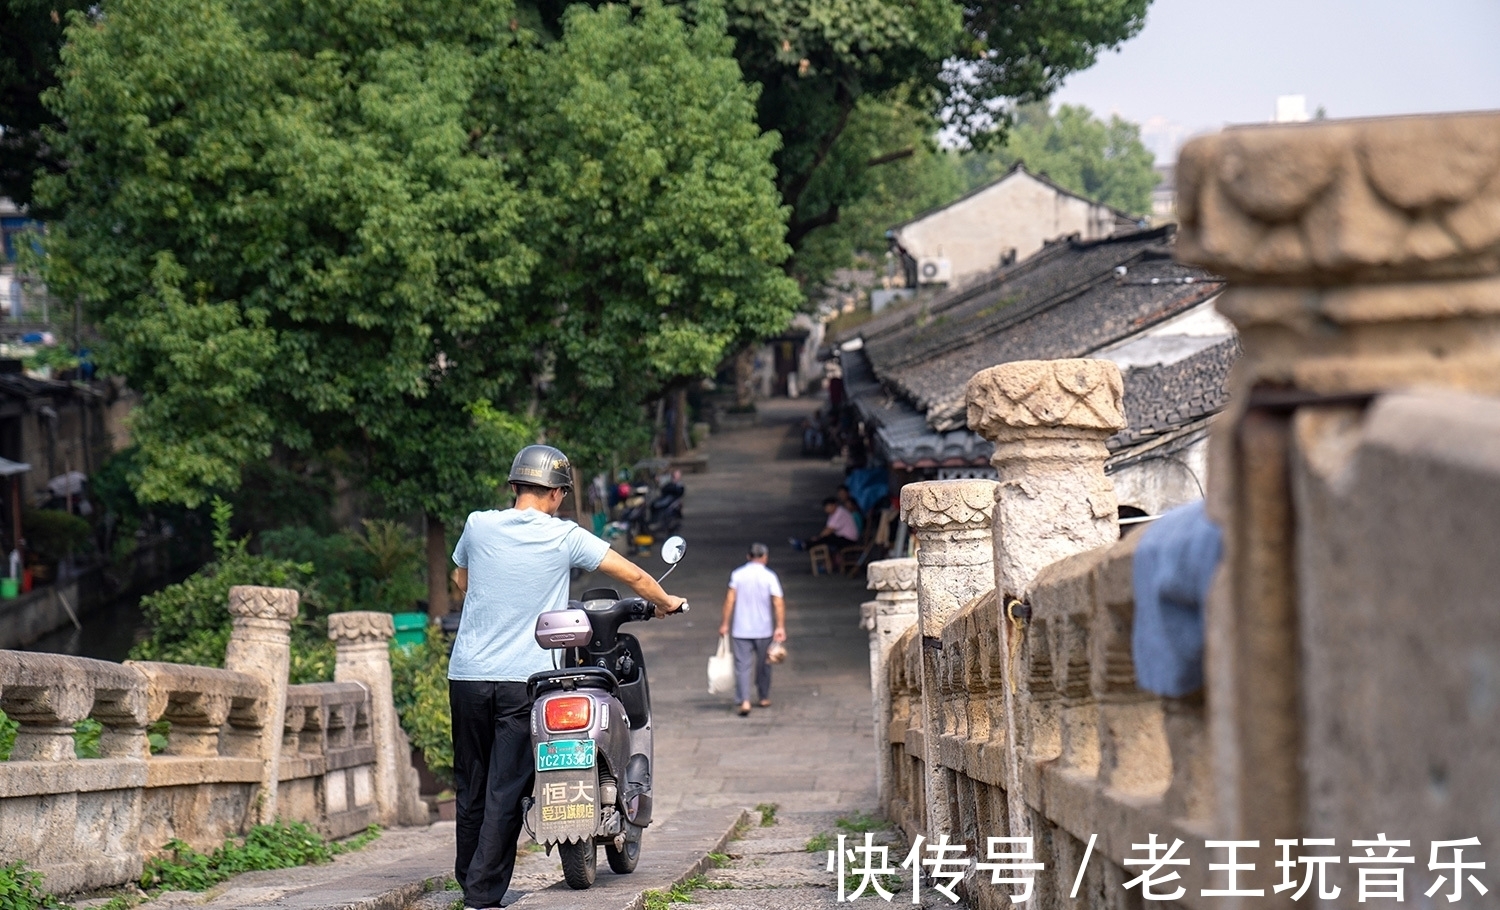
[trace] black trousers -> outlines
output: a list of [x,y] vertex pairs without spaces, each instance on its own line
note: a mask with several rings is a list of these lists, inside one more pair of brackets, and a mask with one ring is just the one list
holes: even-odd
[[522,799],[531,793],[534,779],[526,683],[449,680],[456,798],[457,852],[454,875],[464,892],[466,906],[480,908],[499,907],[512,877],[523,819]]

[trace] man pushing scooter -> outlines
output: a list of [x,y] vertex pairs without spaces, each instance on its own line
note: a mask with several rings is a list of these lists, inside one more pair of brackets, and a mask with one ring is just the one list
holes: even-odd
[[572,482],[572,468],[566,456],[553,446],[533,445],[522,449],[515,457],[507,480],[515,496],[514,508],[470,513],[454,552],[454,582],[466,595],[449,667],[457,825],[455,877],[464,890],[466,908],[499,908],[512,876],[523,818],[522,799],[531,793],[534,771],[530,732],[527,681],[532,674],[552,669],[551,657],[533,640],[533,627],[539,614],[567,606],[571,568],[602,571],[666,613],[678,611],[686,601],[666,593],[651,576],[574,523],[555,517]]

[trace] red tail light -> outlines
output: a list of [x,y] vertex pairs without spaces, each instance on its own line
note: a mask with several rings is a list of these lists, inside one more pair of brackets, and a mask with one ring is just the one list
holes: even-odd
[[544,717],[546,728],[551,732],[561,732],[586,729],[591,725],[592,715],[592,698],[585,696],[567,696],[552,699],[545,704]]

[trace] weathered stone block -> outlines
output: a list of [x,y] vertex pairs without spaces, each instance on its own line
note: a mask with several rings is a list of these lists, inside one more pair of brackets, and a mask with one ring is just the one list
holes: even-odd
[[1325,285],[1346,281],[1465,277],[1494,272],[1500,260],[1500,114],[1491,112],[1236,128],[1190,141],[1178,155],[1178,256],[1244,284],[1259,283]]
[[1484,842],[1500,838],[1500,826],[1487,797],[1500,770],[1500,595],[1500,573],[1489,553],[1500,527],[1500,399],[1435,391],[1384,396],[1365,412],[1308,410],[1296,418],[1294,482],[1302,522],[1296,571],[1303,661],[1301,665],[1308,827],[1335,837],[1362,837],[1356,831],[1398,829],[1415,842],[1476,835]]

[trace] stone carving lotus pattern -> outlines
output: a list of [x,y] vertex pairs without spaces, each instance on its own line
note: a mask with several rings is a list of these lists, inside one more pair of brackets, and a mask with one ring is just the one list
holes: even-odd
[[967,384],[968,426],[992,441],[1015,430],[1037,427],[1107,431],[1106,436],[1124,427],[1122,379],[1118,367],[1110,361],[1083,359],[1048,361],[1021,361],[1003,364],[976,373]]
[[385,642],[390,640],[395,634],[393,618],[390,614],[376,611],[353,611],[334,614],[329,617],[329,638],[337,643]]
[[914,530],[960,530],[968,528],[988,528],[994,505],[994,482],[987,480],[925,481],[906,485],[901,492],[901,518]]
[[1321,284],[1331,280],[1470,277],[1493,273],[1500,267],[1500,113],[1487,112],[1235,128],[1189,142],[1181,151],[1177,170],[1179,233],[1176,255],[1243,283],[1281,283],[1293,278]]
[[913,557],[874,561],[867,566],[867,589],[879,591],[915,591],[917,579],[917,560]]
[[237,618],[253,618],[291,622],[297,616],[299,596],[295,590],[258,586],[235,586],[230,588],[228,608],[231,615]]

